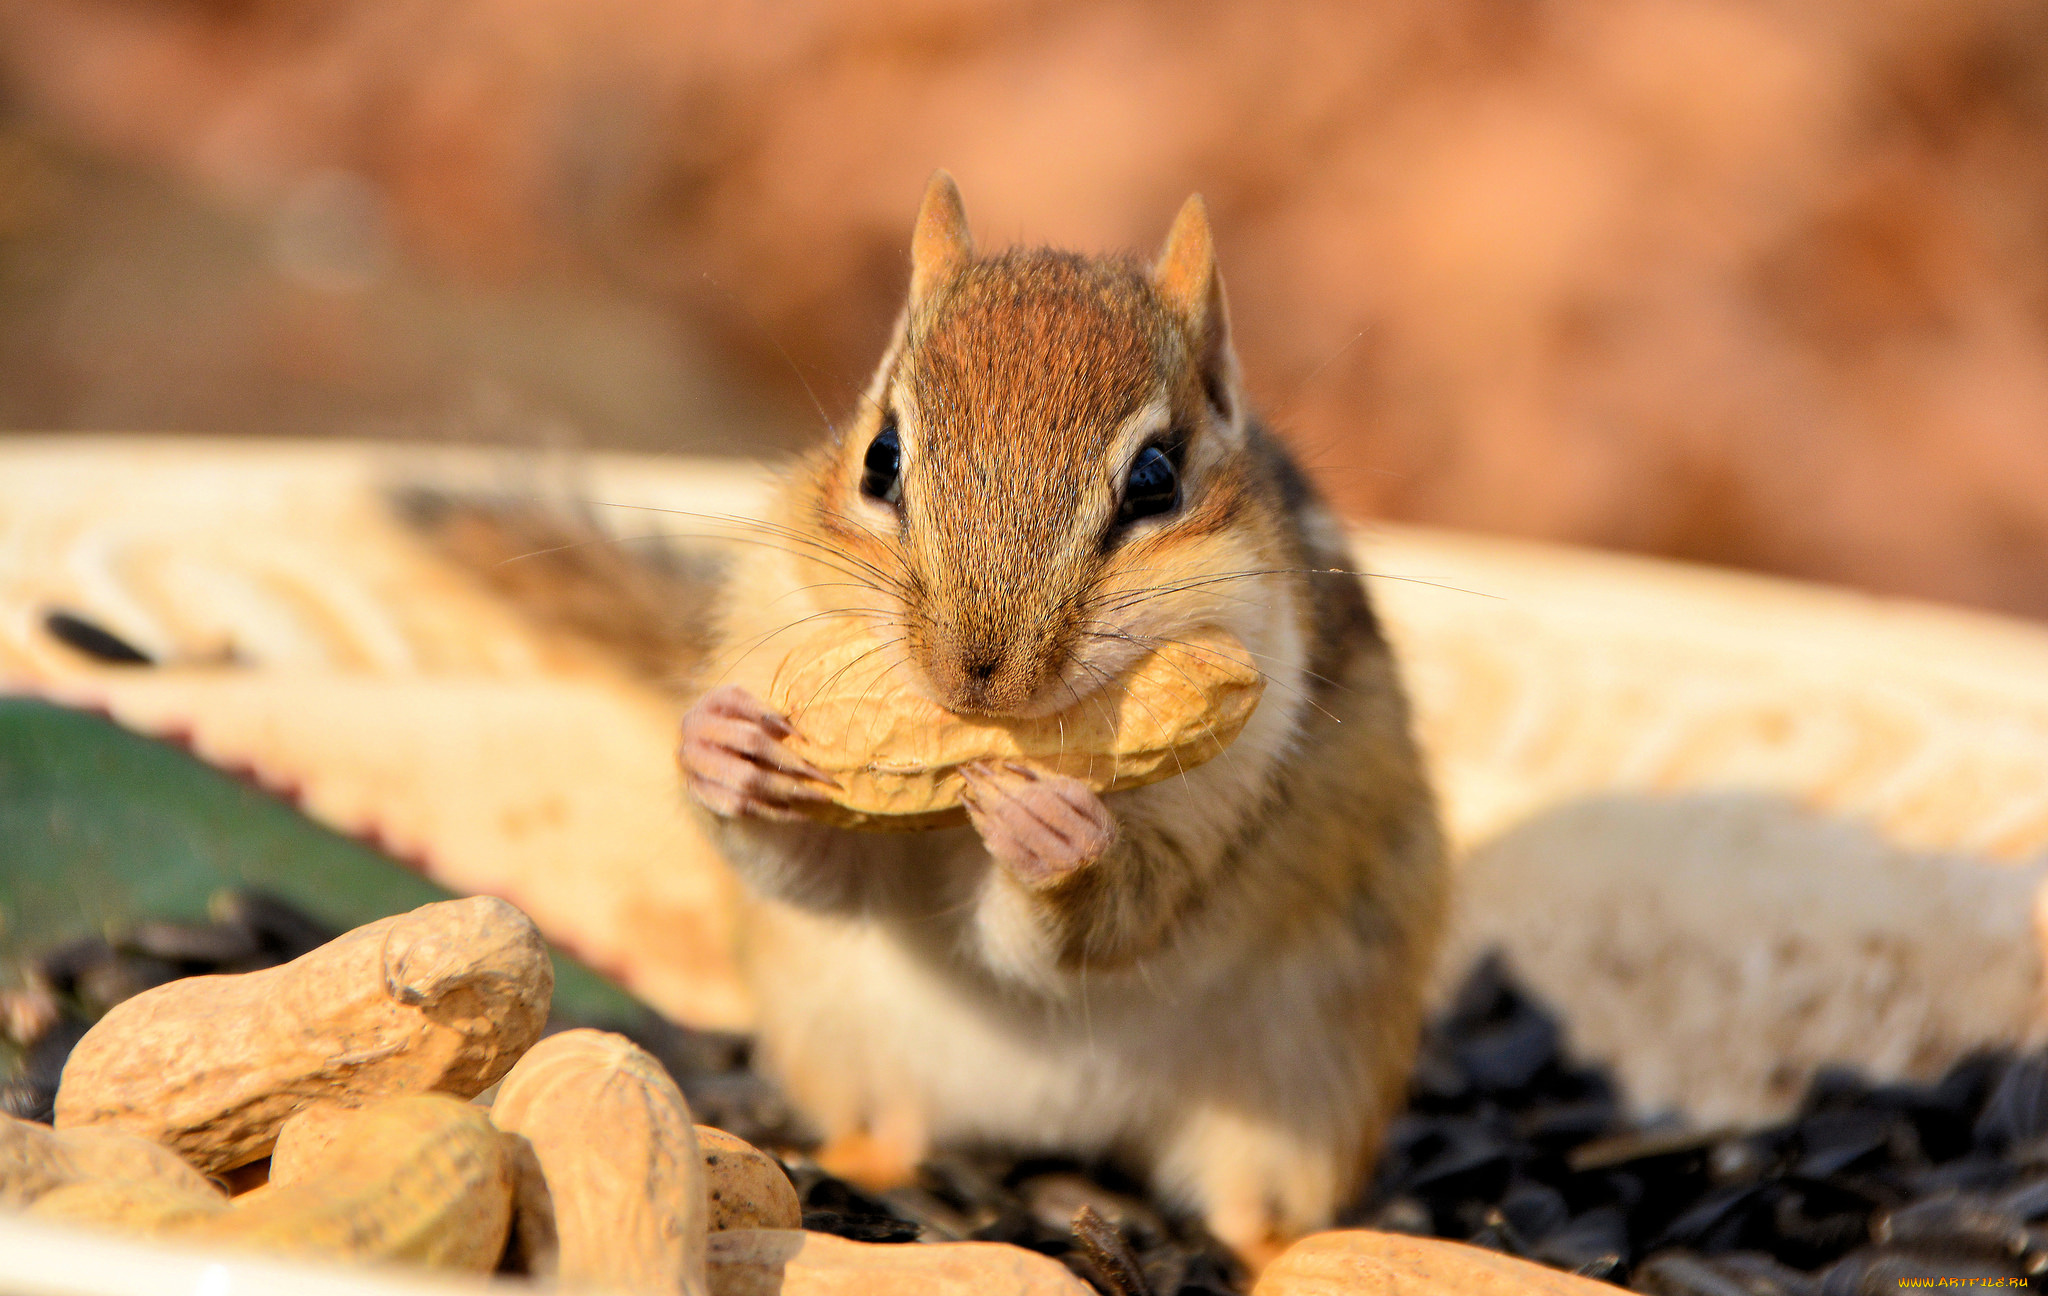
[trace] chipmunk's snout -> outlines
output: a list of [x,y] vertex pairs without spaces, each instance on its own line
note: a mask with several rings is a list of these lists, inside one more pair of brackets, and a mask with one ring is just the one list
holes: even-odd
[[925,634],[912,636],[912,652],[933,688],[935,699],[951,711],[969,715],[1022,717],[1050,713],[1069,702],[1059,683],[1063,654],[1056,637],[1045,626],[1010,634],[988,624],[975,624],[980,618],[958,617],[929,626]]

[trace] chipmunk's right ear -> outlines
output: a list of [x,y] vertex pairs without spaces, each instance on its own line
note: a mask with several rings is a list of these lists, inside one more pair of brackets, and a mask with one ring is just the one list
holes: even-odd
[[1235,423],[1240,407],[1237,366],[1231,343],[1228,310],[1204,200],[1197,194],[1190,196],[1179,211],[1165,245],[1152,270],[1152,281],[1160,296],[1180,318],[1192,341],[1208,401],[1226,423]]
[[924,194],[911,245],[912,271],[909,298],[912,310],[968,263],[973,255],[973,246],[958,188],[949,173],[942,169],[934,173]]

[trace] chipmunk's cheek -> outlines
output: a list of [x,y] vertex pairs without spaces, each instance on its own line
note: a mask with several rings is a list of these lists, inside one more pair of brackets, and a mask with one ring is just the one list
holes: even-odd
[[1114,821],[1100,799],[1081,781],[1040,771],[1015,762],[983,763],[962,767],[969,787],[962,798],[973,824],[993,858],[1023,884],[1034,889],[1052,887],[1103,856],[1115,839]]

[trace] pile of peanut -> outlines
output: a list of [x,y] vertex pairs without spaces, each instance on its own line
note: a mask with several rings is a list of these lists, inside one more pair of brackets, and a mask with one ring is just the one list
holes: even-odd
[[[558,1290],[734,1295],[743,1291],[837,1289],[833,1271],[869,1268],[862,1245],[802,1232],[797,1194],[776,1160],[725,1133],[693,1124],[685,1099],[658,1061],[619,1035],[575,1029],[541,1039],[554,984],[545,944],[529,919],[504,901],[481,897],[439,903],[361,927],[293,962],[267,971],[173,981],[117,1005],[77,1045],[61,1079],[54,1127],[0,1116],[0,1210],[207,1247],[550,1278]],[[1075,1291],[1067,1270],[1052,1267],[1014,1290]],[[892,1247],[895,1252],[957,1251],[957,1247]]]
[[[532,923],[509,903],[485,897],[441,902],[361,927],[280,968],[173,981],[118,1004],[74,1048],[57,1095],[55,1128],[0,1114],[0,1209],[73,1226],[116,1230],[224,1253],[238,1248],[323,1261],[384,1262],[541,1280],[555,1293],[707,1296],[1094,1296],[1091,1287],[1051,1257],[1000,1242],[876,1245],[803,1230],[797,1193],[776,1159],[717,1129],[694,1125],[684,1097],[657,1060],[623,1037],[585,1028],[541,1038],[554,986],[547,950]],[[1306,1238],[1268,1269],[1254,1296],[1318,1296],[1394,1289],[1430,1296],[1595,1296],[1610,1288],[1468,1246],[1345,1230]],[[1113,1287],[1142,1294],[1143,1277]]]

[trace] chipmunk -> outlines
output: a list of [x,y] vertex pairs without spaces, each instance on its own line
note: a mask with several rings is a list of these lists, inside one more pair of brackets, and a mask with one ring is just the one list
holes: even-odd
[[[913,234],[908,301],[857,415],[787,477],[768,527],[783,542],[754,548],[730,574],[718,674],[683,716],[679,758],[689,796],[748,891],[742,957],[759,1002],[761,1061],[828,1137],[824,1161],[874,1180],[907,1175],[933,1143],[982,1141],[1125,1158],[1255,1264],[1287,1239],[1326,1225],[1357,1189],[1403,1093],[1446,905],[1445,850],[1394,664],[1336,522],[1284,449],[1247,415],[1204,203],[1190,197],[1155,263],[1044,250],[976,251],[955,184],[941,171],[926,192]],[[1234,632],[1269,682],[1242,735],[1217,758],[1159,784],[1098,796],[1080,782],[1015,762],[967,767],[968,826],[903,834],[836,829],[804,818],[802,803],[827,797],[826,777],[791,753],[791,723],[764,703],[781,629],[822,616],[874,633],[903,683],[959,715],[1029,718],[1074,706],[1156,644],[1205,625]]]

